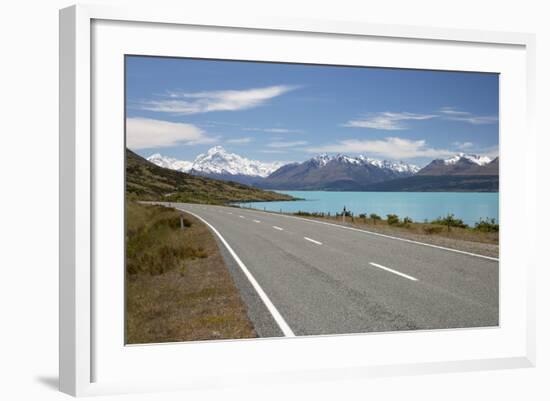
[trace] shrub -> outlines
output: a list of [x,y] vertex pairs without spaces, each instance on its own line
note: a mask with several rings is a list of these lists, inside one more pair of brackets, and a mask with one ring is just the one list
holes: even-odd
[[387,221],[389,225],[395,225],[399,224],[399,218],[397,215],[393,214],[388,214],[387,217]]
[[408,218],[408,216],[403,219],[403,224],[408,225],[414,222],[413,221],[409,216]]
[[366,214],[364,213],[360,213],[359,215],[359,219],[360,218],[366,219]]
[[441,233],[443,229],[443,227],[439,226],[424,226],[423,229],[424,232],[429,235],[434,234]]
[[320,213],[318,212],[313,212],[299,211],[293,213],[294,215],[308,217],[323,217],[326,215],[322,212]]
[[480,221],[476,223],[474,229],[483,232],[499,232],[499,225],[494,218],[488,219],[490,218],[485,218],[487,219],[480,219]]
[[466,228],[468,227],[461,219],[455,218],[454,214],[448,214],[448,215],[444,217],[440,217],[437,219],[432,221],[431,224],[442,225],[447,226],[448,231],[450,231],[451,227]]
[[377,224],[376,223],[377,220],[381,220],[381,217],[375,213],[371,213],[370,216],[371,220],[372,218],[373,224]]

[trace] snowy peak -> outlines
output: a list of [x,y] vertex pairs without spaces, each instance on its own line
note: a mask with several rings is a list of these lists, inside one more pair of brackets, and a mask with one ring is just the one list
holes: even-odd
[[206,153],[198,155],[192,166],[193,171],[204,173],[213,174],[245,175],[255,177],[265,177],[283,165],[280,162],[266,163],[245,158],[236,154],[227,152],[222,146],[216,146],[209,149]]
[[470,154],[459,153],[447,159],[438,159],[433,161],[417,173],[421,175],[498,175],[498,158],[492,160],[487,156],[482,156]]
[[475,164],[481,166],[485,165],[491,162],[490,158],[486,156],[482,156],[471,154],[459,153],[443,161],[445,165],[454,165],[460,161],[465,160]]
[[147,158],[147,160],[161,167],[170,169],[184,172],[188,172],[191,168],[192,162],[188,161],[180,160],[162,155],[158,153],[155,153]]
[[322,154],[316,156],[309,160],[312,163],[320,167],[324,167],[333,162],[345,164],[358,165],[356,166],[367,165],[374,166],[381,169],[388,170],[405,175],[410,175],[414,174],[420,170],[419,166],[398,161],[381,160],[369,158],[363,155],[360,155],[356,157],[340,154],[334,156],[330,156],[326,154]]
[[158,153],[149,156],[147,160],[161,167],[186,172],[195,172],[203,174],[230,175],[241,175],[253,177],[266,177],[284,164],[279,162],[267,163],[248,159],[227,151],[221,146],[216,146],[211,148],[205,153],[199,154],[194,161],[186,161],[164,156]]

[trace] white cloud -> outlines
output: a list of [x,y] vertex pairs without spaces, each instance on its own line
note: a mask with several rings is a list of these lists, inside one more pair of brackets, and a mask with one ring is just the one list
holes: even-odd
[[248,128],[243,128],[243,130],[248,131],[254,131],[272,133],[280,134],[295,133],[301,133],[304,131],[291,129],[283,128],[254,128],[246,127]]
[[439,112],[443,114],[443,118],[447,120],[464,122],[476,125],[491,124],[499,122],[498,116],[487,116],[475,115],[469,112],[459,110],[453,107],[442,107]]
[[140,118],[127,118],[126,123],[126,132],[127,146],[131,149],[137,149],[167,147],[177,145],[183,145],[206,144],[216,142],[216,138],[208,137],[206,133],[201,129],[192,124],[180,123],[152,119]]
[[306,145],[309,142],[305,141],[276,141],[268,144],[268,147],[275,148],[286,148],[300,146]]
[[140,103],[139,107],[145,110],[185,115],[218,111],[230,111],[243,110],[261,106],[271,99],[289,92],[298,88],[297,86],[283,85],[277,85],[268,87],[239,90],[229,90],[194,92],[169,92],[166,99],[145,101]]
[[426,114],[420,114],[404,112],[400,113],[392,112],[382,112],[378,113],[369,113],[359,119],[351,120],[344,124],[345,127],[364,128],[386,130],[402,130],[407,129],[406,125],[402,124],[403,121],[412,120],[425,120],[437,117],[436,115]]
[[464,150],[472,148],[475,145],[471,142],[454,142],[453,145],[454,146],[459,149]]
[[253,138],[251,137],[241,137],[243,138],[238,138],[230,139],[226,140],[226,143],[237,144],[242,144],[249,143],[253,141]]
[[419,140],[415,141],[397,137],[388,137],[381,140],[371,140],[349,139],[340,141],[335,144],[326,145],[308,148],[307,150],[314,153],[364,153],[391,159],[408,159],[420,157],[425,157],[436,158],[452,156],[456,153],[446,149],[440,149],[432,148],[427,145],[425,140]]

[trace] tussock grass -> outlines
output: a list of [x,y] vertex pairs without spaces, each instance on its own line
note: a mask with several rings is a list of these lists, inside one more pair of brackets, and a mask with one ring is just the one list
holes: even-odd
[[[346,224],[393,235],[401,235],[406,237],[409,234],[419,237],[433,238],[435,239],[439,238],[453,240],[467,241],[498,245],[499,241],[498,225],[493,221],[483,220],[474,227],[469,227],[463,224],[458,224],[461,220],[453,218],[449,228],[446,220],[442,218],[431,222],[419,223],[421,222],[413,222],[410,218],[406,217],[401,220],[397,215],[389,214],[386,220],[375,214],[371,214],[369,219],[364,213],[355,218],[346,217]],[[295,213],[295,215],[330,221],[338,224],[342,224],[342,218],[340,215],[336,216],[322,215],[317,213],[301,214]]]
[[128,344],[257,337],[253,327],[246,314],[246,308],[219,251],[216,241],[206,226],[191,216],[184,216],[184,230],[180,230],[180,214],[172,209],[128,201],[126,207],[126,339]]

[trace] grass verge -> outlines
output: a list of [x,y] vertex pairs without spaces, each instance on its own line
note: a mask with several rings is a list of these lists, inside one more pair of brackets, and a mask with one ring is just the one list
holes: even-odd
[[468,227],[449,227],[438,224],[413,222],[405,219],[396,219],[393,214],[388,220],[376,215],[350,216],[346,216],[345,220],[340,216],[330,216],[320,213],[297,212],[284,214],[297,216],[308,219],[318,220],[361,229],[402,238],[479,254],[492,257],[499,257],[499,232],[488,232],[481,229],[476,229]]
[[126,206],[126,324],[125,339],[127,344],[258,337],[247,315],[245,306],[220,253],[214,237],[205,225],[190,215],[184,217],[185,228],[180,230],[180,213],[172,209],[127,201]]

